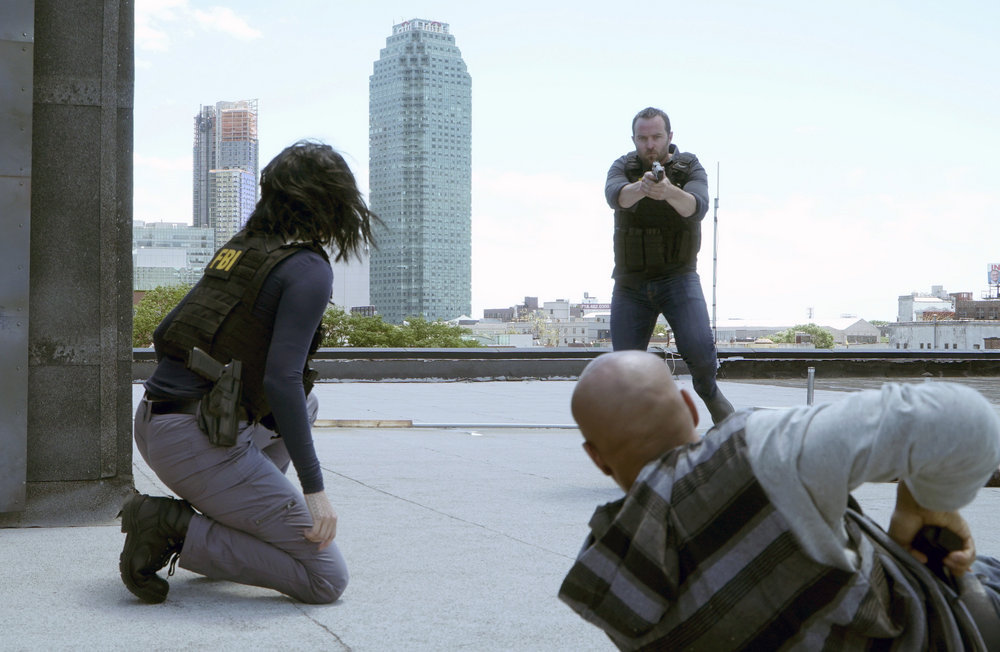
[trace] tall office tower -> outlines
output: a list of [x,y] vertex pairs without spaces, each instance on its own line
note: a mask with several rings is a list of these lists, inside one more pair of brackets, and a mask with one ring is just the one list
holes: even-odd
[[[221,170],[242,170],[251,176],[254,200],[250,203],[249,211],[236,217],[235,221],[241,226],[249,216],[256,201],[256,186],[259,173],[258,133],[257,128],[258,120],[257,99],[231,102],[218,102],[213,106],[201,106],[194,120],[193,211],[193,226],[214,228],[220,234],[229,233],[232,225],[228,224],[219,229],[214,221],[213,215],[224,215],[228,219],[233,219],[228,208],[216,206],[214,201],[231,198],[234,187],[241,187],[245,180],[233,180],[234,175],[222,175],[226,179],[219,181],[216,173]],[[227,189],[217,187],[217,181]],[[219,246],[226,240],[216,241]]]
[[471,78],[447,23],[415,19],[394,26],[370,78],[370,201],[372,210],[384,221],[387,229],[377,232],[378,248],[372,251],[370,270],[371,302],[387,321],[398,323],[410,316],[449,320],[471,312]]

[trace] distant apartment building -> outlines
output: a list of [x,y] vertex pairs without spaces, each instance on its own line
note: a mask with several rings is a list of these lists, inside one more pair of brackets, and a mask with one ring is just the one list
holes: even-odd
[[484,309],[484,319],[468,326],[475,337],[486,346],[610,346],[610,313],[607,306],[586,295],[583,304],[575,304],[563,299],[539,304],[538,297],[526,297],[523,304],[507,308]]
[[471,313],[471,78],[447,23],[416,19],[394,25],[370,77],[370,161],[369,178],[371,207],[387,227],[377,233],[378,248],[372,252],[370,275],[371,302],[388,322],[398,323],[410,316],[449,320]]
[[[1000,348],[1000,298],[985,298],[994,296],[992,291],[984,292],[984,299],[972,300],[973,292],[945,293],[940,286],[933,286],[930,295],[916,294],[900,296],[900,312],[897,323],[887,325],[890,348],[921,351],[948,350],[970,351]],[[992,286],[996,280],[991,274],[989,281]]]
[[515,322],[516,314],[515,308],[511,307],[512,308],[504,308],[484,309],[484,320],[504,322]]
[[954,318],[960,320],[1000,320],[1000,300],[996,299],[974,300],[970,299],[960,300],[956,301],[954,313]]
[[137,291],[147,291],[160,286],[189,285],[198,281],[214,251],[214,233],[211,228],[191,226],[183,223],[134,221],[133,226],[133,262],[134,278],[133,289]]
[[931,293],[923,293],[913,292],[908,295],[901,295],[898,299],[898,307],[897,322],[907,322],[949,318],[953,316],[956,299],[971,299],[971,293],[947,293],[941,285],[931,286]]
[[569,320],[571,311],[570,302],[564,299],[557,299],[559,300],[544,302],[543,304],[542,311],[549,320],[554,321],[564,321]]
[[197,227],[209,227],[213,229],[216,244],[220,246],[245,224],[256,203],[259,171],[258,112],[256,99],[231,102],[223,101],[211,106],[201,106],[194,120],[193,173],[193,225]]
[[538,298],[525,296],[524,303],[515,306],[504,308],[488,308],[484,309],[484,319],[489,320],[497,320],[506,322],[513,321],[522,321],[527,319],[539,309]]

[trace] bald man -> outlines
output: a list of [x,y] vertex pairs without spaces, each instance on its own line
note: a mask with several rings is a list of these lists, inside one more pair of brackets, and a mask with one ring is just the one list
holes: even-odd
[[[626,492],[624,498],[598,508],[590,523],[591,533],[561,588],[559,597],[588,621],[603,629],[620,649],[681,649],[690,650],[863,649],[878,642],[893,650],[983,649],[1000,624],[1000,562],[976,556],[970,529],[957,510],[970,502],[1000,463],[1000,422],[994,409],[974,390],[950,383],[886,384],[882,389],[851,394],[838,403],[785,409],[740,411],[698,438],[698,415],[688,391],[678,388],[662,359],[644,352],[624,351],[600,355],[582,372],[570,405],[591,460]],[[949,607],[949,588],[927,570],[925,556],[910,547],[923,525],[940,525],[957,533],[963,545],[944,559],[944,566],[956,579],[968,607]],[[900,478],[888,536],[871,521],[848,509],[849,492],[865,482],[884,482]]]

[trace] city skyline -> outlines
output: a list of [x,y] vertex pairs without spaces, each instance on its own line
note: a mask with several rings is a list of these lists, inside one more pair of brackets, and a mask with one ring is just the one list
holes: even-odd
[[[1000,7],[968,1],[945,7],[892,3],[771,1],[750,6],[728,0],[707,4],[671,4],[634,15],[610,14],[596,2],[512,2],[499,9],[430,1],[415,13],[448,22],[473,73],[472,242],[473,317],[484,308],[515,305],[526,295],[577,300],[585,291],[606,301],[611,297],[611,212],[602,198],[609,163],[630,148],[630,119],[642,106],[660,106],[670,114],[677,146],[698,155],[708,172],[711,195],[719,188],[718,318],[806,320],[811,306],[814,321],[851,313],[866,319],[893,320],[898,295],[940,284],[954,291],[982,292],[984,266],[999,261],[992,240],[1000,163],[993,154],[1000,142],[992,117],[1000,92],[991,82],[1000,47],[989,28],[1000,18]],[[179,221],[190,211],[190,109],[207,98],[260,97],[262,158],[305,136],[324,140],[344,153],[364,191],[368,192],[368,79],[390,26],[415,15],[412,5],[391,0],[370,6],[301,1],[293,14],[275,17],[268,2],[136,1],[135,214],[139,219]],[[712,299],[711,210],[698,266],[707,298]],[[224,77],[189,74],[205,61],[240,60]]]
[[371,303],[388,322],[399,323],[411,316],[448,320],[471,315],[471,77],[447,22],[413,17],[393,25],[370,75],[369,124],[369,180],[371,209],[381,218],[384,228],[375,229],[377,247],[371,252],[370,279]]

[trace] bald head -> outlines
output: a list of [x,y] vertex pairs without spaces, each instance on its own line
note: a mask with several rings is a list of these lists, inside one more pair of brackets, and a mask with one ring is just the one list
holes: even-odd
[[653,354],[637,351],[620,351],[599,356],[585,368],[573,393],[571,405],[572,413],[586,441],[584,447],[595,463],[606,474],[611,475],[624,490],[628,491],[642,467],[671,449],[698,440],[696,432],[697,412],[688,393],[678,388],[663,360]]

